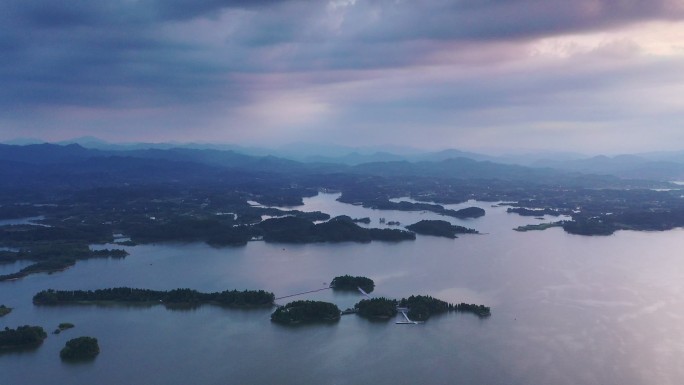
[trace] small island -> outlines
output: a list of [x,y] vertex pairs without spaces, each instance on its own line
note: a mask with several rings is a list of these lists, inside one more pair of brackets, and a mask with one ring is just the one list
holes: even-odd
[[274,294],[261,290],[247,290],[243,291],[227,290],[222,292],[204,293],[190,289],[176,289],[168,291],[160,291],[122,287],[109,289],[65,291],[51,290],[45,290],[38,293],[33,297],[33,303],[37,305],[91,304],[106,304],[119,303],[148,305],[163,304],[168,307],[197,306],[204,304],[213,304],[226,307],[238,308],[269,307],[273,306]]
[[357,303],[354,307],[355,313],[364,318],[375,320],[387,320],[397,315],[398,311],[406,312],[406,315],[413,321],[425,321],[433,315],[449,312],[458,312],[471,313],[481,318],[489,317],[491,314],[490,308],[483,305],[468,304],[464,303],[456,304],[451,304],[441,300],[428,296],[417,295],[403,298],[399,301],[385,298],[379,298],[365,299]]
[[445,237],[453,239],[457,237],[456,234],[478,234],[476,230],[457,225],[453,225],[447,221],[441,220],[422,220],[405,228],[418,234]]
[[[18,252],[0,255],[0,260],[7,262],[11,262],[19,260],[30,260],[35,262],[14,273],[0,275],[0,281],[11,281],[23,278],[31,274],[60,272],[69,268],[75,264],[77,260],[93,258],[123,258],[128,255],[127,251],[119,249],[111,249],[92,250],[86,245],[72,245],[67,242],[59,246],[47,246],[28,242],[28,244],[17,244],[22,246]],[[28,233],[30,230],[24,230],[22,226],[8,226],[16,228],[9,231],[0,229],[0,239],[5,234],[13,234],[14,237],[20,237],[16,234]],[[39,232],[36,238],[43,235],[47,235]]]
[[360,288],[367,293],[371,293],[374,289],[375,285],[373,280],[369,278],[360,276],[355,277],[348,275],[340,276],[334,278],[330,284],[333,290],[348,291],[356,291]]
[[277,323],[287,325],[292,325],[314,323],[327,323],[339,321],[341,314],[340,310],[335,304],[319,301],[301,300],[289,303],[284,306],[279,306],[271,316],[271,321]]
[[399,306],[409,308],[408,315],[412,320],[421,321],[427,320],[431,315],[454,311],[461,312],[471,313],[481,318],[489,317],[492,314],[490,308],[483,305],[468,304],[464,303],[456,304],[451,304],[441,300],[428,296],[417,295],[404,298],[399,301]]
[[0,317],[4,316],[12,312],[12,308],[7,307],[3,304],[1,305],[0,306]]
[[395,300],[380,297],[378,298],[366,299],[362,300],[355,305],[354,308],[359,316],[374,320],[388,320],[397,315],[397,301]]
[[254,226],[255,233],[263,237],[264,242],[291,243],[310,243],[327,242],[331,243],[352,242],[367,243],[373,241],[382,241],[395,242],[407,240],[415,240],[415,234],[403,230],[393,229],[368,228],[357,225],[351,217],[342,215],[331,219],[326,222],[316,224],[310,220],[291,216],[279,218],[268,219]]
[[66,342],[65,347],[60,352],[60,359],[67,361],[77,361],[94,359],[100,352],[99,344],[97,339],[92,337],[83,336],[83,337],[74,338]]
[[[382,210],[415,211],[428,211],[443,215],[462,219],[473,218],[477,218],[485,215],[485,210],[481,208],[473,206],[457,210],[447,209],[443,205],[421,202],[417,202],[401,201],[397,202],[389,200],[387,197],[355,197],[347,192],[340,197],[338,201],[351,204],[359,204],[367,208]],[[380,223],[385,223],[381,219]]]
[[515,213],[522,216],[527,216],[538,217],[543,215],[558,216],[562,214],[560,211],[553,209],[549,208],[539,209],[531,209],[520,207],[516,207],[512,208],[508,208],[506,213]]
[[11,329],[7,327],[4,330],[0,331],[0,350],[11,350],[37,347],[42,344],[44,339],[47,338],[47,334],[41,326],[35,326],[23,325],[25,326],[20,326],[15,329]]
[[57,326],[59,327],[53,331],[53,334],[60,334],[62,331],[73,328],[76,326],[72,323],[61,323]]
[[457,210],[452,214],[450,214],[451,216],[462,219],[474,218],[478,218],[483,216],[486,214],[485,210],[479,207],[471,206],[473,207],[468,207],[463,209]]
[[565,222],[563,221],[556,221],[558,222],[553,222],[536,224],[532,224],[521,226],[514,228],[514,230],[519,232],[534,231],[540,231],[555,227],[562,227]]

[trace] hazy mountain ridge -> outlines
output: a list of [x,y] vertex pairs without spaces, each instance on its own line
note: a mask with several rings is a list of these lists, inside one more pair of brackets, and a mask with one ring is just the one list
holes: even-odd
[[[424,162],[439,162],[456,158],[507,165],[514,165],[546,169],[551,168],[568,172],[577,172],[587,174],[612,175],[620,178],[664,181],[684,180],[684,151],[658,152],[609,156],[601,155],[590,157],[575,153],[547,152],[500,155],[489,155],[452,149],[431,152],[401,147],[353,147],[315,143],[296,143],[276,148],[262,148],[223,144],[195,143],[135,143],[113,144],[94,137],[84,137],[55,143],[61,148],[47,147],[49,143],[35,143],[38,139],[28,138],[11,141],[33,149],[41,149],[34,159],[23,151],[10,156],[14,150],[7,148],[3,152],[7,159],[36,163],[80,159],[91,156],[124,156],[188,161],[230,167],[251,167],[264,170],[274,170],[309,169],[311,164],[318,164],[317,168],[334,168],[333,165],[339,165],[338,170],[344,170],[346,166],[356,166],[370,163],[399,162],[419,163]],[[21,158],[23,153],[29,158]]]
[[565,186],[584,186],[592,188],[628,188],[653,187],[654,183],[631,180],[621,180],[614,176],[603,176],[549,168],[532,167],[475,160],[463,157],[451,158],[439,161],[397,161],[364,163],[353,166],[336,163],[306,163],[270,156],[251,156],[229,151],[176,148],[165,150],[155,149],[120,151],[105,151],[85,148],[79,145],[38,144],[22,146],[0,145],[0,185],[8,188],[83,187],[108,186],[126,183],[143,184],[161,183],[214,184],[219,183],[256,185],[265,179],[281,180],[283,184],[326,178],[330,180],[338,176],[353,177],[406,178],[492,181]]
[[684,179],[684,163],[660,160],[656,161],[637,155],[619,155],[614,157],[602,156],[598,156],[586,159],[566,161],[561,162],[552,160],[547,160],[535,162],[532,166],[537,167],[548,167],[560,170],[572,171],[584,173],[604,174],[617,176],[623,178],[656,180],[665,181],[680,180]]

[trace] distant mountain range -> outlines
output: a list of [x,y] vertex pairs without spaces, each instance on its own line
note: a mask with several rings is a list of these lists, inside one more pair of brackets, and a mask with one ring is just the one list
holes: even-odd
[[667,160],[655,160],[649,159],[643,156],[631,155],[620,155],[612,157],[602,156],[598,156],[590,158],[564,161],[548,160],[540,160],[530,165],[533,167],[547,167],[561,170],[585,173],[612,175],[622,178],[637,179],[643,179],[665,181],[679,181],[684,180],[684,157],[679,158],[674,154]]
[[[525,166],[534,169],[554,169],[560,171],[613,176],[628,179],[639,179],[661,181],[673,181],[684,180],[684,151],[647,153],[634,155],[602,156],[588,157],[572,153],[546,153],[494,156],[452,149],[434,152],[424,152],[408,148],[358,148],[320,144],[300,143],[273,149],[246,147],[232,145],[197,143],[140,143],[112,144],[93,137],[83,137],[55,144],[37,143],[38,139],[19,139],[11,142],[22,145],[0,145],[0,159],[38,164],[81,160],[92,157],[120,156],[175,161],[193,162],[224,167],[277,171],[300,170],[307,169],[346,170],[346,167],[382,163],[404,162],[403,168],[421,168],[415,164],[461,159],[504,165]],[[367,169],[379,166],[364,166],[357,169]]]

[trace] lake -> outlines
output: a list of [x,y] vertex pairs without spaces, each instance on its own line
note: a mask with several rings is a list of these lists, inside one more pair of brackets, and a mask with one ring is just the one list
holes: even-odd
[[[77,327],[48,337],[42,346],[31,351],[0,354],[0,384],[30,384],[442,384],[684,384],[684,240],[684,231],[650,232],[620,231],[609,237],[588,237],[566,234],[559,228],[526,232],[512,231],[516,226],[553,220],[518,216],[485,201],[446,206],[457,209],[473,205],[486,209],[485,217],[463,221],[426,212],[379,211],[337,202],[335,194],[320,194],[296,209],[371,218],[373,227],[380,227],[379,218],[407,225],[422,219],[442,219],[481,231],[482,235],[462,235],[456,240],[419,235],[416,240],[398,243],[288,245],[251,242],[245,247],[213,248],[202,243],[143,245],[126,248],[131,254],[124,259],[94,259],[80,262],[62,273],[33,275],[17,281],[0,283],[0,302],[15,309],[0,320],[0,328],[29,324],[42,326],[50,333],[61,322],[73,322]],[[448,301],[490,305],[493,315],[485,320],[469,314],[436,315],[421,325],[397,325],[392,322],[372,322],[347,314],[337,324],[285,327],[270,323],[271,309],[234,310],[206,305],[193,310],[169,310],[163,307],[97,306],[33,307],[31,297],[43,289],[90,289],[125,286],[164,290],[187,287],[202,291],[265,289],[281,296],[325,287],[333,277],[346,274],[369,276],[377,285],[372,295],[399,298],[413,294],[427,294]],[[68,339],[85,335],[97,337],[102,352],[92,363],[62,364],[58,353]],[[323,291],[295,298],[334,302],[343,310],[362,299],[360,294]],[[25,264],[0,265],[0,275],[13,271]]]

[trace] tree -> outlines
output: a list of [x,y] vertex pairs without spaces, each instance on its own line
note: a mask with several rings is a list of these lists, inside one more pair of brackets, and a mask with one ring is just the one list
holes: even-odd
[[84,336],[67,341],[65,347],[60,352],[60,357],[64,360],[86,360],[95,358],[100,352],[98,341],[96,338]]

